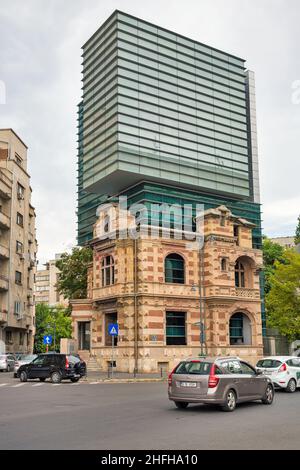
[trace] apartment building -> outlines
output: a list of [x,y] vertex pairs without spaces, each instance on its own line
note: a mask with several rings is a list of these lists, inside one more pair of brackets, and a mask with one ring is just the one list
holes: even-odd
[[34,288],[34,279],[36,264],[37,245],[35,223],[36,216],[34,207],[30,204],[32,191],[30,184],[30,176],[27,171],[27,147],[24,143],[12,129],[0,129],[0,337],[1,347],[8,352],[32,352],[35,327]]
[[45,265],[45,269],[41,269],[37,270],[35,280],[35,300],[36,304],[41,303],[47,304],[51,306],[59,305],[68,306],[68,300],[59,294],[56,287],[59,275],[59,270],[56,266],[56,261],[60,258],[61,254],[56,254],[54,259],[48,261]]

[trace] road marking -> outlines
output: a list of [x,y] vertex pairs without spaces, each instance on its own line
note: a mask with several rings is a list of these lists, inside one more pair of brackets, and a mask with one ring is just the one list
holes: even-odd
[[43,383],[36,383],[38,384],[33,384],[32,387],[39,387],[43,385]]
[[101,382],[96,381],[98,382],[90,382],[90,384],[99,384]]
[[52,384],[52,386],[61,386],[61,384]]
[[21,384],[13,385],[12,388],[14,388],[20,387],[26,384],[23,383],[19,383]]
[[7,383],[2,383],[1,385],[0,383],[0,387],[2,387],[8,385]]

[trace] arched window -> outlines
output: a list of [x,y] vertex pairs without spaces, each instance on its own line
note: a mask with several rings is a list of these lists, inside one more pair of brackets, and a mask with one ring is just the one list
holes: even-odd
[[184,284],[185,280],[184,265],[184,259],[179,255],[175,253],[170,253],[165,259],[165,282],[168,283],[177,283]]
[[226,258],[222,258],[221,261],[221,271],[227,271],[227,262]]
[[250,345],[252,341],[251,332],[251,324],[249,318],[244,314],[239,312],[232,315],[230,319],[229,326],[230,345]]
[[238,260],[235,265],[235,286],[237,287],[241,287],[241,288],[245,287],[245,271],[244,264],[240,261]]
[[101,268],[102,274],[102,285],[103,287],[114,284],[114,260],[112,256],[105,256],[102,260]]

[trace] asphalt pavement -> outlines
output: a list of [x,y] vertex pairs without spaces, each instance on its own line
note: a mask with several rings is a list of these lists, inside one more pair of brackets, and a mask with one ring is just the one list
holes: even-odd
[[177,410],[167,397],[167,383],[113,383],[81,382],[74,384],[68,382],[57,385],[32,381],[23,384],[6,373],[0,374],[0,449],[147,449],[182,449],[300,449],[300,390],[291,395],[281,391],[277,392],[273,406],[263,405],[259,402],[239,405],[234,413],[221,412],[217,406],[193,405],[184,410]]

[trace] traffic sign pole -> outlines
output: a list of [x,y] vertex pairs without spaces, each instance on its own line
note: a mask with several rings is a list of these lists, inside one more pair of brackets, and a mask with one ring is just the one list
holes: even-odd
[[112,339],[112,349],[111,364],[111,378],[113,378],[113,374],[114,362],[114,340],[115,336],[113,334]]

